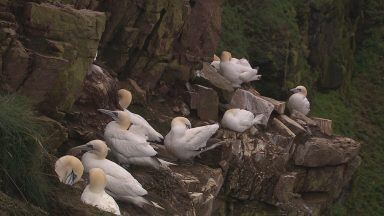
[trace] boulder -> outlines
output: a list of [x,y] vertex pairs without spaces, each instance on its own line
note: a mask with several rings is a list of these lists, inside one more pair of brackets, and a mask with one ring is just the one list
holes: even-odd
[[27,51],[20,41],[14,39],[10,45],[7,52],[4,55],[3,70],[3,74],[6,87],[4,88],[9,92],[15,92],[22,85],[24,80],[28,74],[28,68],[30,63],[29,60],[29,55]]
[[[77,10],[69,6],[57,6],[45,3],[39,4],[31,2],[27,2],[24,6],[24,16],[20,17],[25,27],[25,33],[24,37],[29,38],[28,43],[22,44],[29,51],[32,63],[28,65],[27,72],[19,73],[22,80],[15,80],[14,83],[21,83],[19,88],[21,93],[27,96],[46,113],[54,113],[58,110],[68,111],[72,106],[78,96],[78,93],[81,89],[83,81],[96,53],[99,41],[104,30],[106,19],[104,13],[100,12],[84,10]],[[24,73],[26,77],[21,76]],[[20,46],[19,50],[23,50]]]
[[203,67],[201,70],[197,70],[195,71],[192,79],[194,83],[195,83],[208,86],[213,88],[217,91],[218,91],[220,98],[221,98],[226,102],[230,102],[231,97],[234,91],[234,90],[230,82],[216,71],[216,69],[215,69],[207,63],[203,63]]
[[177,178],[181,180],[187,189],[191,197],[194,202],[197,215],[201,215],[208,216],[212,214],[213,203],[221,188],[224,182],[224,180],[221,169],[213,169],[203,165],[200,165],[192,167],[182,167],[182,169],[179,167],[174,167],[173,170]]
[[278,202],[285,203],[289,203],[294,197],[294,189],[296,181],[297,176],[296,178],[297,173],[293,172],[291,173],[287,173],[280,175],[279,179],[274,189],[274,196],[277,200]]
[[356,156],[356,157],[349,161],[346,165],[346,169],[344,175],[344,185],[348,185],[351,181],[353,176],[356,172],[358,168],[361,164],[362,162],[362,158],[360,156]]
[[91,108],[95,111],[100,108],[107,109],[113,109],[117,103],[117,90],[118,92],[117,84],[117,80],[111,76],[108,72],[99,66],[94,64],[92,64],[89,68],[85,77],[82,90],[80,95],[76,103],[77,105],[86,106]]
[[111,121],[111,118],[98,112],[97,109],[103,108],[104,109],[114,110],[118,109],[117,102],[118,81],[111,76],[106,70],[97,65],[92,64],[87,71],[82,88],[73,108],[70,112],[66,113],[67,126],[69,130],[69,135],[71,139],[82,140],[82,142],[87,142],[94,139],[103,139],[103,132],[106,124]]
[[306,133],[306,130],[298,123],[287,116],[285,115],[281,115],[277,118],[289,128],[295,135],[299,135],[303,133]]
[[43,127],[45,136],[44,137],[42,143],[46,150],[51,153],[56,153],[57,149],[68,139],[68,131],[66,127],[65,127],[60,123],[48,117],[44,116],[41,116],[37,118],[37,120]]
[[271,103],[274,105],[274,110],[279,114],[284,114],[286,105],[286,102],[276,100],[272,98],[261,96],[262,98]]
[[219,99],[217,93],[214,89],[199,85],[193,85],[193,92],[190,92],[190,105],[191,109],[193,109],[197,110],[197,114],[200,119],[205,120],[212,120],[217,121],[218,119]]
[[320,129],[320,130],[322,133],[327,135],[330,136],[332,135],[332,120],[321,118],[314,117],[312,118],[316,123],[316,124]]
[[312,137],[307,141],[303,144],[298,145],[295,152],[294,157],[294,161],[296,165],[311,167],[332,166],[342,164],[347,162],[353,158],[358,154],[361,144],[349,138],[341,137],[336,137],[332,139],[321,138],[317,137]]
[[272,126],[279,132],[284,135],[287,136],[294,138],[296,136],[295,133],[294,133],[284,124],[279,120],[277,118],[273,118],[272,122]]
[[262,114],[265,116],[263,120],[262,124],[267,125],[269,118],[271,114],[274,109],[274,105],[266,100],[259,96],[257,96],[248,91],[240,89],[237,89],[234,94],[231,100],[230,107],[235,108],[245,109],[255,114],[256,115]]
[[312,126],[316,126],[316,122],[302,113],[295,110],[294,109],[291,113],[290,118],[295,119],[293,120],[299,121],[299,120],[303,122],[307,125]]
[[301,194],[303,193],[318,192],[325,192],[329,194],[329,198],[333,199],[337,198],[340,194],[344,186],[345,186],[344,181],[344,173],[346,166],[344,165],[340,165],[338,166],[330,166],[315,168],[310,168],[302,170],[298,173],[298,178],[295,191]]
[[275,143],[272,143],[267,136],[260,136],[254,137],[250,136],[246,133],[242,133],[238,140],[233,140],[231,145],[228,146],[224,146],[223,151],[226,152],[227,159],[223,159],[229,163],[229,168],[227,173],[226,192],[230,197],[241,200],[264,200],[271,200],[273,190],[271,190],[276,183],[277,179],[285,170],[285,166],[288,161],[288,152],[284,149]]

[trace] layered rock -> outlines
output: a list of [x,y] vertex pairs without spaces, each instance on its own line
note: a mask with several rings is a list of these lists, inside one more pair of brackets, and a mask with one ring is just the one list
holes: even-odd
[[207,1],[200,0],[191,2],[187,1],[131,1],[101,1],[98,8],[101,10],[111,14],[106,30],[104,33],[98,60],[104,62],[116,72],[118,73],[120,78],[125,79],[129,76],[135,78],[144,89],[154,89],[163,73],[171,73],[179,79],[188,80],[193,71],[203,60],[211,57],[219,38],[220,21],[220,11],[219,2],[211,0]]
[[348,138],[341,137],[337,137],[330,139],[314,137],[315,138],[311,138],[302,145],[297,146],[294,158],[295,164],[301,166],[312,167],[333,166],[342,164],[347,162],[356,157],[359,151],[360,144],[353,140]]
[[10,22],[8,26],[1,29],[5,34],[3,34],[3,40],[4,48],[1,54],[4,60],[1,75],[4,84],[3,88],[12,93],[16,91],[28,97],[33,103],[38,104],[41,110],[52,115],[56,115],[57,110],[67,111],[71,108],[77,97],[80,90],[87,71],[96,53],[104,28],[106,20],[104,13],[85,10],[77,10],[69,6],[58,6],[43,3],[39,4],[31,2],[25,2],[21,5],[16,3],[9,6],[14,8],[12,9],[20,12],[24,16],[18,16],[18,19],[14,19],[12,14],[8,12],[10,15],[4,18]]
[[[351,179],[361,160],[357,155],[361,144],[347,138],[332,136],[331,130],[318,128],[319,121],[306,117],[284,115],[285,103],[262,96],[252,88],[234,90],[227,81],[202,60],[210,60],[217,42],[220,23],[220,9],[218,1],[208,0],[184,1],[111,1],[107,0],[71,1],[62,0],[55,3],[37,3],[25,1],[16,1],[11,4],[0,2],[0,20],[1,85],[9,92],[18,92],[30,97],[40,110],[54,118],[41,117],[49,132],[57,136],[43,143],[50,152],[56,152],[65,153],[68,148],[97,138],[102,140],[104,125],[112,119],[97,113],[97,108],[117,109],[116,90],[120,87],[127,87],[134,92],[134,104],[130,109],[145,117],[157,129],[164,134],[169,131],[170,120],[178,114],[188,115],[194,125],[207,124],[201,121],[218,121],[220,117],[219,107],[247,109],[256,115],[264,114],[263,127],[252,127],[243,134],[220,129],[214,138],[227,143],[205,154],[192,165],[179,164],[166,171],[159,171],[134,167],[128,169],[149,192],[147,198],[158,203],[166,210],[147,208],[141,209],[129,204],[119,203],[123,213],[131,215],[174,215],[257,214],[269,208],[272,214],[320,215],[338,198]],[[271,63],[271,59],[266,59],[275,74],[284,73],[283,68],[289,68],[289,78],[292,71],[304,68],[297,63],[298,54],[297,38],[293,38],[287,49],[272,52],[280,58],[278,62]],[[74,196],[78,197],[83,187],[79,186]],[[99,49],[96,65],[91,63]],[[281,31],[277,38],[282,38],[287,34]],[[185,87],[186,81],[191,81],[192,85]],[[183,112],[180,107],[184,107],[189,112]],[[86,213],[80,209],[74,212]],[[52,213],[57,213],[58,209],[53,209]],[[64,204],[67,200],[58,200]]]

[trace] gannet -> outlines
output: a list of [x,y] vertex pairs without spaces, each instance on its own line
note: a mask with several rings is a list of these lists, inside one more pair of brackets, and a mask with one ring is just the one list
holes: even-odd
[[128,108],[128,107],[131,103],[132,99],[132,95],[130,91],[124,89],[120,89],[119,91],[118,89],[119,104],[124,110],[124,111],[128,113],[132,124],[140,127],[137,129],[142,131],[140,133],[145,135],[148,139],[150,141],[162,142],[163,138],[163,136],[152,127],[151,126],[144,118],[137,114],[133,113],[126,109]]
[[114,121],[108,123],[103,134],[107,144],[111,147],[113,153],[116,157],[119,163],[126,164],[135,164],[141,166],[148,166],[152,167],[156,169],[163,168],[167,168],[167,165],[175,165],[171,163],[154,157],[158,154],[146,139],[145,137],[139,135],[134,133],[130,130],[127,130],[131,125],[129,112],[121,111],[112,111],[103,109],[99,109],[99,111],[112,117]]
[[242,109],[230,109],[225,112],[223,117],[221,121],[221,125],[224,127],[237,132],[243,132],[248,129],[253,125],[257,124],[261,124],[261,122],[264,116],[263,114],[258,115],[255,117],[253,113],[249,111]]
[[213,66],[216,70],[220,70],[220,58],[214,54],[214,57],[212,63],[211,61],[211,66]]
[[310,103],[306,97],[307,95],[307,91],[305,87],[303,86],[297,86],[297,87],[290,90],[291,91],[295,94],[291,95],[288,101],[287,106],[291,113],[295,110],[302,113],[302,114],[306,115],[309,113],[310,109]]
[[75,157],[70,155],[66,155],[58,159],[55,164],[55,171],[59,178],[60,182],[70,185],[72,185],[79,181],[81,179],[84,169],[83,165],[79,159]]
[[121,215],[120,212],[119,207],[115,200],[109,195],[104,190],[106,186],[107,182],[106,176],[103,170],[99,168],[93,168],[89,170],[89,183],[84,190],[81,196],[81,200],[85,203],[89,205],[95,206],[101,210],[112,213],[116,215]]
[[224,51],[221,56],[220,69],[220,73],[226,78],[230,81],[233,87],[240,87],[242,83],[251,82],[249,81],[259,80],[261,77],[261,75],[257,75],[258,71],[258,69],[252,69],[249,64],[248,61],[244,61],[238,60],[240,62],[234,63],[236,62],[231,61],[231,55],[228,51]]
[[193,128],[191,128],[191,123],[187,118],[181,117],[177,117],[172,120],[171,124],[171,128],[170,132],[166,136],[164,142],[166,149],[179,159],[184,160],[190,160],[201,153],[206,151],[212,149],[217,146],[216,144],[212,146],[208,147],[206,146],[209,138],[218,130],[219,126],[217,123],[215,124]]
[[124,201],[130,202],[142,208],[145,204],[154,205],[154,204],[141,197],[147,194],[147,192],[137,180],[126,170],[122,167],[106,158],[108,152],[108,148],[104,141],[100,140],[93,140],[83,145],[76,147],[72,148],[73,151],[78,150],[83,150],[87,151],[82,157],[82,162],[87,173],[93,168],[100,168],[105,172],[107,181],[106,188],[107,193],[116,199]]
[[[250,64],[246,58],[239,59],[232,57],[231,53],[226,51],[229,56],[230,62],[238,64],[245,66],[249,68],[252,68]],[[212,65],[218,72],[220,69],[220,63],[221,61],[219,57],[215,55],[214,54],[214,59],[211,63],[211,67]]]

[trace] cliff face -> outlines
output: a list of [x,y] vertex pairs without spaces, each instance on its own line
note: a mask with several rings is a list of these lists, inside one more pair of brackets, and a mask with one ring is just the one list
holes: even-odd
[[[116,89],[127,88],[134,93],[134,105],[129,108],[142,115],[164,135],[169,131],[170,121],[174,116],[185,115],[196,125],[219,119],[223,108],[232,107],[246,108],[257,114],[262,113],[267,116],[264,127],[255,127],[243,134],[221,129],[213,138],[227,142],[221,147],[206,153],[193,165],[181,165],[173,167],[171,171],[163,172],[135,167],[129,170],[149,192],[148,198],[162,205],[167,210],[149,209],[139,209],[129,204],[119,203],[125,215],[224,215],[243,214],[256,215],[263,212],[278,214],[289,213],[293,215],[319,215],[327,210],[349,184],[353,175],[361,160],[358,154],[361,145],[352,139],[336,136],[322,127],[323,120],[284,115],[284,104],[271,98],[262,97],[252,86],[236,90],[208,64],[219,41],[219,34],[223,17],[223,30],[220,49],[234,50],[235,56],[247,55],[254,65],[259,65],[265,81],[261,88],[272,95],[281,95],[281,90],[301,82],[310,86],[317,80],[324,87],[331,88],[342,85],[340,76],[349,76],[350,55],[354,18],[343,0],[336,3],[303,3],[289,2],[281,4],[258,1],[255,6],[260,10],[244,11],[243,7],[223,7],[223,15],[218,1],[210,0],[179,1],[113,0],[63,0],[59,1],[42,0],[38,1],[0,1],[1,61],[1,88],[10,93],[19,93],[31,99],[40,112],[48,116],[40,118],[52,137],[43,143],[49,153],[59,156],[72,146],[102,137],[104,126],[110,120],[95,112],[99,108],[116,109]],[[72,195],[55,190],[57,207],[44,210],[50,213],[69,212],[80,215],[94,213],[75,203],[84,185],[78,185]],[[160,155],[172,159],[160,144],[158,150]],[[231,19],[234,14],[233,9],[242,14],[238,19]],[[333,31],[347,22],[349,27]],[[338,19],[331,19],[334,15],[326,11],[333,11]],[[91,63],[97,54],[95,64]]]
[[[258,1],[227,1],[223,8],[223,37],[217,51],[228,50],[233,50],[235,56],[246,56],[254,65],[258,65],[262,68],[261,72],[265,81],[259,86],[272,97],[284,97],[286,90],[295,86],[300,83],[312,89],[328,89],[347,88],[351,80],[352,70],[354,63],[354,52],[356,48],[356,33],[360,18],[362,1],[333,0],[329,1],[296,1],[292,0],[280,2]],[[234,24],[240,22],[239,26]]]
[[219,37],[220,19],[220,7],[216,1],[174,1],[67,1],[37,1],[40,3],[21,1],[2,1],[2,8],[2,66],[2,80],[3,88],[10,92],[19,92],[31,98],[45,112],[55,116],[57,111],[69,111],[78,96],[87,71],[98,50],[98,62],[111,70],[124,80],[129,77],[136,79],[143,88],[153,90],[165,71],[183,80],[188,80],[190,75],[191,71],[199,67],[199,62],[210,59]]
[[[298,1],[292,0],[276,2],[268,1],[228,1],[224,4],[222,22],[222,39],[217,50],[218,52],[225,49],[232,50],[238,57],[245,56],[252,60],[254,64],[262,66],[260,72],[263,76],[263,83],[257,83],[258,90],[269,96],[285,98],[286,90],[299,83],[309,86],[312,105],[312,114],[332,119],[334,128],[337,133],[356,138],[364,142],[361,152],[364,162],[358,171],[351,192],[331,213],[337,215],[383,214],[384,210],[376,200],[382,200],[382,196],[377,193],[377,185],[383,185],[384,179],[376,174],[381,172],[377,164],[382,164],[383,143],[377,139],[378,135],[383,133],[383,124],[384,120],[379,113],[383,113],[383,101],[382,93],[384,84],[381,78],[383,74],[382,51],[383,44],[381,39],[382,35],[383,18],[381,15],[384,9],[381,1],[374,0],[354,1],[333,0],[329,1]],[[373,177],[377,183],[371,184]],[[278,82],[281,88],[275,87]],[[364,195],[368,199],[361,199]],[[252,47],[262,47],[256,49]]]

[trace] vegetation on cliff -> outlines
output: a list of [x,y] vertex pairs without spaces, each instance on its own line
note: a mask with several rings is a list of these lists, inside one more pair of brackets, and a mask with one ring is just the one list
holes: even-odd
[[1,190],[13,195],[19,196],[22,200],[43,206],[47,205],[45,197],[47,190],[41,170],[43,155],[40,140],[43,133],[42,129],[36,121],[32,108],[24,97],[6,95],[8,96],[0,96],[0,158],[0,182]]
[[[380,191],[384,186],[384,177],[380,174],[384,156],[384,143],[381,137],[384,132],[384,98],[382,92],[384,92],[384,69],[383,58],[384,54],[383,31],[384,18],[380,15],[384,12],[384,6],[381,1],[372,0],[360,1],[347,1],[339,0],[308,2],[291,0],[283,1],[260,1],[256,2],[244,0],[240,1],[227,1],[223,7],[223,38],[217,51],[231,50],[236,57],[248,57],[253,65],[260,65],[263,81],[257,84],[257,88],[264,94],[271,96],[279,96],[284,99],[288,88],[297,84],[303,84],[307,86],[312,100],[312,115],[332,119],[335,133],[353,137],[363,141],[363,149],[361,155],[364,161],[357,173],[349,194],[332,208],[332,215],[380,215],[384,213],[384,209],[382,205],[384,197]],[[275,85],[280,81],[280,86]]]

